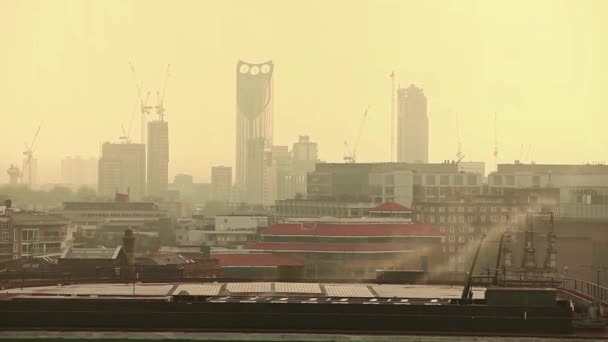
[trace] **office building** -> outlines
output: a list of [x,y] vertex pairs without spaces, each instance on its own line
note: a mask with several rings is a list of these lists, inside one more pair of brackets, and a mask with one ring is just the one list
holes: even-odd
[[315,165],[320,162],[318,155],[318,146],[316,142],[312,142],[308,136],[300,136],[298,142],[293,144],[292,155],[292,172],[291,176],[292,190],[294,197],[304,198],[306,196],[307,178],[308,173],[315,171]]
[[212,199],[216,201],[229,202],[232,188],[232,168],[223,166],[214,166],[211,170],[211,177]]
[[428,158],[429,130],[427,112],[427,100],[422,89],[411,84],[409,87],[398,90],[398,97],[397,158],[397,162],[420,163],[428,163]]
[[168,174],[169,152],[169,141],[168,122],[163,120],[155,120],[148,123],[147,167],[147,178],[148,190],[147,194],[153,196],[157,196],[162,194],[168,190]]
[[98,188],[99,194],[113,199],[116,193],[130,193],[130,198],[138,200],[142,198],[145,193],[145,171],[146,163],[145,144],[121,143],[111,143],[107,142],[102,145],[102,154],[99,160],[98,183]]
[[79,156],[74,157],[67,157],[61,160],[61,183],[67,185],[81,186],[86,185],[93,185],[97,183],[97,175],[98,169],[97,160],[94,158],[83,158]]
[[262,203],[262,192],[265,185],[260,182],[264,177],[264,151],[273,145],[273,62],[269,61],[261,64],[254,64],[238,61],[236,68],[236,100],[237,104],[236,123],[236,166],[235,179],[237,187],[245,194],[245,198],[252,203]]

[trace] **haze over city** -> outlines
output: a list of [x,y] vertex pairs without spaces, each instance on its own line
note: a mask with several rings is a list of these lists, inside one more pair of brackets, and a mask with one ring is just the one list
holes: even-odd
[[172,64],[165,97],[166,119],[170,124],[170,180],[177,173],[190,173],[199,181],[208,181],[210,165],[235,165],[235,64],[239,59],[253,63],[274,61],[274,144],[291,145],[303,134],[319,144],[319,158],[326,161],[342,161],[345,141],[354,141],[365,107],[371,106],[357,154],[358,161],[386,161],[389,157],[391,71],[402,88],[412,84],[422,87],[428,100],[430,162],[457,158],[456,116],[458,112],[464,160],[486,161],[486,171],[493,170],[494,113],[497,113],[498,162],[512,162],[526,154],[528,161],[551,163],[594,163],[606,160],[608,137],[602,130],[608,123],[602,89],[608,80],[608,38],[608,23],[603,19],[608,7],[606,1],[309,1],[304,4],[285,1],[0,1],[0,97],[4,114],[0,169],[21,163],[24,142],[30,142],[38,126],[42,125],[34,156],[39,159],[39,183],[58,182],[60,159],[72,155],[99,158],[101,142],[118,140],[123,125],[134,142],[139,142],[139,102],[130,63],[155,103],[155,92],[162,87],[166,65]]

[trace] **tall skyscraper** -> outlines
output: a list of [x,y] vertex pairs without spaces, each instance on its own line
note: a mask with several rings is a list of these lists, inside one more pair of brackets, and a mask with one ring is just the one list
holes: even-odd
[[298,142],[293,144],[292,155],[293,155],[291,179],[292,185],[293,196],[305,196],[307,185],[307,174],[315,170],[315,165],[319,162],[318,153],[318,144],[310,140],[309,136],[300,136]]
[[428,131],[427,100],[422,89],[410,84],[410,87],[398,90],[398,125],[397,162],[420,163],[428,163]]
[[244,193],[247,200],[256,199],[256,203],[260,203],[257,199],[261,201],[264,184],[259,183],[263,178],[264,171],[260,168],[264,168],[264,150],[270,148],[273,142],[273,72],[274,66],[272,61],[259,64],[254,64],[238,61],[236,68],[236,102],[237,107],[236,118],[236,168],[235,179],[237,187]]
[[169,152],[169,141],[168,122],[161,119],[148,122],[147,167],[147,173],[148,195],[159,195],[168,190],[168,174]]
[[79,156],[74,157],[67,157],[61,160],[61,181],[63,184],[79,186],[86,185],[93,185],[97,183],[98,177],[97,175],[98,171],[98,161],[94,158],[83,158]]
[[214,166],[211,170],[211,179],[212,199],[218,201],[226,202],[230,200],[230,196],[232,188],[232,168],[223,166]]
[[145,173],[146,163],[145,144],[119,143],[111,143],[107,142],[102,145],[102,154],[99,160],[98,183],[99,194],[113,197],[116,192],[124,193],[129,192],[132,199],[139,200],[145,195]]

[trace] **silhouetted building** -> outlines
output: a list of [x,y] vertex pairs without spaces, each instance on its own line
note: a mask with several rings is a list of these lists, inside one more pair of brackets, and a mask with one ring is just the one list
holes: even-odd
[[410,87],[398,90],[398,104],[397,157],[397,162],[420,163],[428,163],[428,153],[429,133],[427,111],[427,100],[422,89],[410,84]]
[[273,62],[269,61],[261,64],[251,64],[239,60],[236,67],[236,100],[237,104],[236,123],[236,170],[235,177],[236,185],[246,194],[245,198],[252,203],[262,203],[262,193],[264,186],[262,182],[264,173],[263,154],[266,148],[270,148],[273,143]]
[[169,141],[168,122],[163,120],[155,120],[148,123],[147,168],[148,194],[153,196],[164,193],[168,188],[168,174],[169,152]]
[[223,166],[215,166],[211,168],[211,177],[212,199],[218,201],[226,202],[230,200],[230,196],[232,189],[232,168]]
[[129,193],[132,199],[141,199],[145,193],[145,179],[146,165],[145,144],[119,143],[111,143],[107,142],[102,145],[102,154],[99,163],[98,182],[99,194],[113,198],[116,192]]

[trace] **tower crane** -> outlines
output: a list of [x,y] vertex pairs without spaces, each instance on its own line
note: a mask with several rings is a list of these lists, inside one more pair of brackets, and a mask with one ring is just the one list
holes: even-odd
[[138,98],[140,102],[141,122],[141,143],[145,145],[145,135],[146,115],[150,113],[154,108],[154,106],[150,106],[147,104],[150,96],[150,92],[148,91],[145,98],[142,95],[142,82],[138,81],[137,77],[133,63],[130,63],[132,73],[136,86]]
[[25,143],[25,150],[23,153],[24,157],[22,169],[24,173],[27,168],[27,183],[30,188],[32,187],[33,177],[32,168],[32,164],[34,149],[34,145],[40,130],[41,126],[39,126],[30,144]]
[[459,116],[457,112],[456,115],[456,120],[457,140],[457,151],[456,155],[457,159],[457,164],[460,163],[465,156],[462,151],[462,145],[460,132],[459,123]]
[[344,159],[347,162],[352,163],[356,163],[356,156],[357,150],[363,131],[364,126],[366,121],[369,109],[369,105],[365,111],[359,127],[355,142],[353,146],[352,147],[352,151],[349,147],[348,143],[345,141],[346,156],[345,154]]
[[170,75],[169,70],[170,72],[170,64],[168,64],[166,68],[165,76],[162,89],[162,92],[157,91],[157,104],[155,107],[156,113],[158,116],[160,121],[163,121],[164,117],[165,110],[164,105],[164,101],[167,84]]

